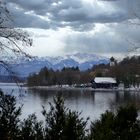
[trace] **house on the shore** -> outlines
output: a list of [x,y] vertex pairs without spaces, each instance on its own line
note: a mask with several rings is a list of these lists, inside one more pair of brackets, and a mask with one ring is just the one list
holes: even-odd
[[118,87],[118,84],[115,78],[109,77],[95,77],[91,82],[93,88],[113,88]]

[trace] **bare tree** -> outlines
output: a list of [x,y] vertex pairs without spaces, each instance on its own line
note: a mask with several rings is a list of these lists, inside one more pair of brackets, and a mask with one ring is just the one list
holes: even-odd
[[32,46],[32,40],[27,32],[24,31],[20,29],[12,27],[11,24],[13,22],[12,17],[6,6],[6,3],[0,1],[0,65],[10,72],[11,72],[7,64],[7,60],[13,60],[14,57],[25,56],[29,58],[31,58],[31,57],[26,51],[26,47],[28,47]]

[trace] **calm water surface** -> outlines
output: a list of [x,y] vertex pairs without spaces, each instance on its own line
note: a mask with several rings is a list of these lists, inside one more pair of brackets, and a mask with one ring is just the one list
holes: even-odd
[[49,109],[49,104],[47,103],[52,102],[53,104],[53,97],[57,95],[62,95],[64,98],[66,107],[70,108],[70,109],[78,111],[83,113],[81,115],[85,118],[90,117],[90,120],[94,120],[100,117],[100,115],[106,111],[107,110],[111,110],[115,108],[119,105],[122,104],[131,102],[140,104],[140,93],[136,92],[98,92],[81,90],[63,91],[58,91],[34,90],[30,90],[26,88],[25,87],[21,89],[15,85],[1,85],[0,83],[0,88],[5,92],[16,96],[18,101],[18,105],[24,104],[22,114],[22,118],[26,118],[29,114],[36,113],[36,114],[40,120],[44,119],[41,113],[42,109],[42,105],[46,107],[46,109]]

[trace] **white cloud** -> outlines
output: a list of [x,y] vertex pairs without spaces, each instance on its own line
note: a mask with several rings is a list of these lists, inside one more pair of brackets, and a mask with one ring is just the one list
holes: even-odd
[[134,44],[139,46],[140,39],[139,41],[140,32],[140,25],[136,26],[130,24],[130,21],[139,24],[140,22],[140,0],[134,0],[136,1],[128,0],[46,0],[31,0],[27,1],[23,0],[7,0],[8,6],[12,12],[14,19],[14,23],[15,27],[30,28],[33,29],[26,29],[33,32],[34,44],[35,48],[31,49],[31,53],[35,55],[45,56],[46,55],[62,55],[66,53],[81,52],[100,53],[108,55],[113,54],[119,54],[121,53],[125,54]]
[[56,31],[51,29],[47,30],[41,29],[26,29],[29,33],[30,34],[31,34],[34,41],[33,46],[30,50],[29,50],[31,54],[37,56],[35,55],[40,56],[53,56],[64,55],[64,49],[65,43],[64,45],[63,39],[69,29],[61,29]]

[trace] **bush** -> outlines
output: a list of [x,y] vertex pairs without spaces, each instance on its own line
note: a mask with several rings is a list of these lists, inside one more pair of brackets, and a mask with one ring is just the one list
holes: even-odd
[[19,117],[21,114],[21,108],[23,107],[20,107],[16,108],[16,98],[14,96],[8,95],[4,95],[3,92],[0,91],[0,138],[6,140],[13,140],[18,139],[20,133],[19,126],[20,121]]
[[73,111],[72,111],[64,106],[64,102],[63,98],[58,96],[57,98],[54,98],[54,105],[50,104],[50,110],[48,113],[43,107],[43,114],[45,117],[45,127],[44,129],[43,122],[38,122],[36,115],[34,114],[28,116],[28,118],[21,121],[19,118],[21,114],[21,111],[22,107],[16,107],[16,99],[15,97],[10,95],[6,95],[1,92],[0,93],[0,139],[3,140],[45,140],[43,139],[52,140],[57,140],[84,140],[85,136],[87,120],[85,122],[82,117],[81,119],[80,117],[80,113]]
[[21,121],[19,118],[21,114],[22,106],[20,107],[16,107],[16,99],[14,96],[2,94],[4,93],[0,91],[0,139],[3,140],[38,140],[43,139],[43,130],[42,123],[37,121],[37,119],[35,115],[34,114],[29,116],[28,118]]
[[137,116],[138,116],[136,107],[132,105],[128,105],[130,106],[121,107],[118,109],[116,114],[108,111],[106,113],[102,114],[101,119],[96,121],[97,122],[93,122],[91,125],[89,137],[90,139],[99,140],[104,140],[102,139],[111,140],[136,140],[140,139],[140,122],[138,119],[137,121]]
[[37,120],[36,114],[29,115],[28,118],[21,121],[19,118],[21,114],[22,107],[16,107],[16,98],[13,96],[3,94],[0,90],[0,139],[3,140],[60,140],[115,140],[140,140],[140,122],[137,118],[138,114],[137,113],[138,111],[135,106],[131,105],[123,107],[121,107],[114,113],[107,111],[103,114],[102,114],[100,119],[91,123],[91,126],[89,130],[86,129],[88,119],[84,121],[83,117],[80,117],[81,113],[76,112],[69,109],[65,107],[63,98],[59,96],[54,99],[54,104],[50,104],[50,110],[46,111],[44,107],[42,112],[45,118],[45,127],[42,122]]
[[23,120],[23,122],[21,122],[21,138],[19,139],[24,140],[43,140],[44,138],[43,123],[44,122],[38,122],[37,119],[36,115],[34,114],[30,115],[29,114],[28,118]]
[[58,96],[57,98],[54,98],[54,105],[50,104],[50,111],[47,113],[44,107],[43,112],[44,117],[45,115],[46,121],[46,126],[45,131],[46,135],[45,137],[49,140],[84,140],[85,138],[85,136],[87,120],[85,122],[83,118],[80,118],[80,113],[73,111],[72,111],[64,106],[64,101],[62,97]]

